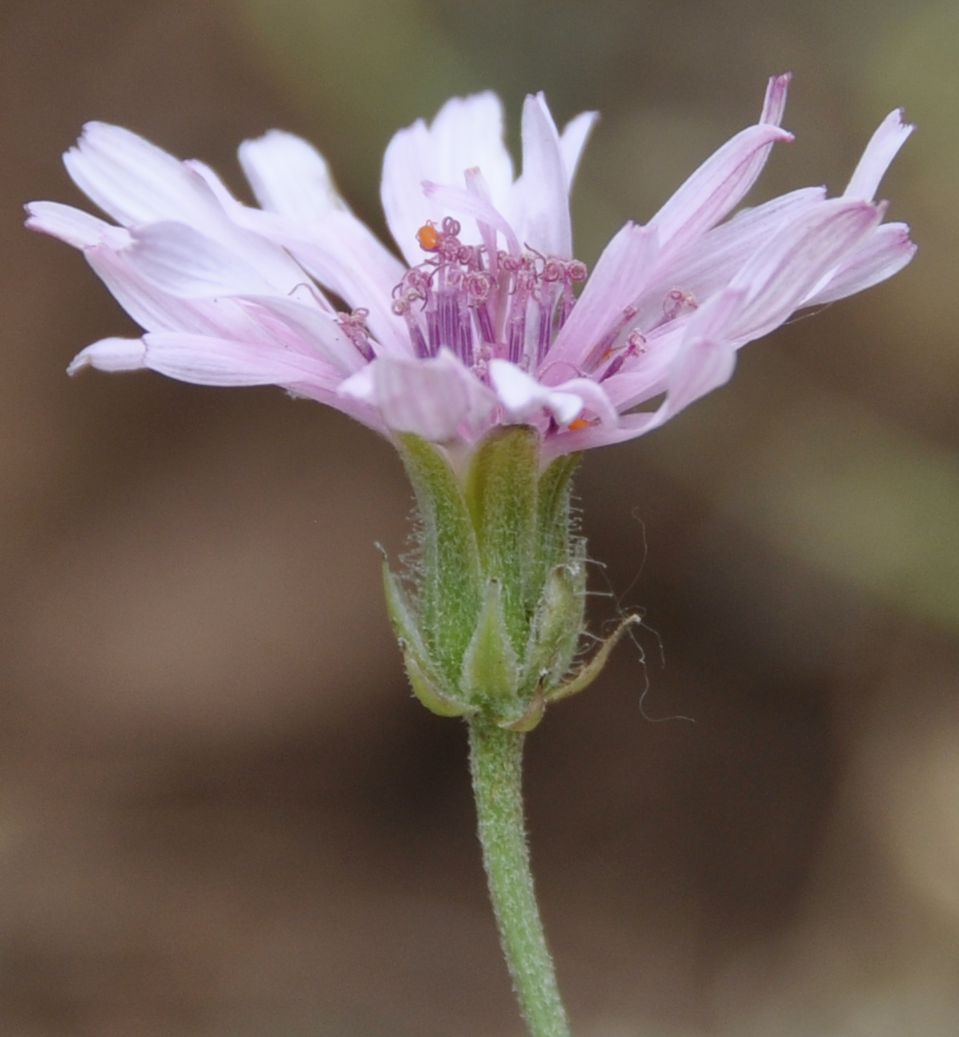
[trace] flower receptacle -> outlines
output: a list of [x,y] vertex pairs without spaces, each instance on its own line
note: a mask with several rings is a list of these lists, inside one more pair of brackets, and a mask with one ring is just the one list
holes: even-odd
[[585,541],[577,532],[571,509],[571,482],[577,458],[564,457],[540,470],[539,433],[529,426],[508,426],[496,430],[477,447],[464,473],[456,472],[442,449],[410,433],[397,436],[397,445],[414,490],[418,525],[416,556],[410,572],[402,581],[384,565],[384,583],[388,609],[414,695],[432,712],[445,716],[481,716],[504,728],[523,732],[537,725],[548,703],[575,693],[596,677],[624,626],[579,669],[573,665],[583,640],[586,573]]

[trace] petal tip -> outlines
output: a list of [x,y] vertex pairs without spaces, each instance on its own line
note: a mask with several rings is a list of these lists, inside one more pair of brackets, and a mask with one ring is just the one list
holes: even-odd
[[33,202],[28,202],[23,205],[23,209],[25,214],[24,222],[24,226],[28,229],[39,232],[43,232],[42,220],[35,207],[39,203]]
[[787,72],[772,76],[768,80],[762,111],[760,117],[760,122],[779,126],[784,114],[788,90],[792,77],[792,72]]
[[107,338],[94,343],[80,351],[67,367],[67,374],[73,376],[85,368],[90,367],[109,373],[139,370],[145,366],[147,348],[144,339]]
[[89,120],[83,124],[75,145],[69,150],[74,151],[90,145],[94,145],[108,135],[117,135],[130,132],[112,124],[98,120]]
[[907,121],[904,107],[899,107],[890,114],[897,119],[899,125],[907,136],[914,132],[917,124]]

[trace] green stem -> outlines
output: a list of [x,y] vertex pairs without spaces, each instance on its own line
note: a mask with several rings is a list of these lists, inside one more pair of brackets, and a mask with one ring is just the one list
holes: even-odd
[[561,1000],[534,893],[525,828],[521,785],[523,734],[501,729],[488,722],[477,719],[470,722],[470,765],[484,865],[503,950],[529,1034],[533,1037],[568,1037],[570,1030]]

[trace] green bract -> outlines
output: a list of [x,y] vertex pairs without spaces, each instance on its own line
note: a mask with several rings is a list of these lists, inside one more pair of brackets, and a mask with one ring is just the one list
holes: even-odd
[[476,449],[464,477],[456,474],[441,450],[413,434],[398,435],[397,445],[414,489],[420,524],[420,550],[407,587],[384,565],[387,604],[413,691],[428,709],[445,716],[482,715],[505,729],[529,730],[539,722],[548,703],[584,689],[600,672],[613,645],[635,617],[626,619],[588,663],[576,669],[573,664],[583,633],[586,575],[584,539],[575,532],[570,513],[570,482],[578,459],[564,456],[540,472],[536,431],[523,425],[497,429]]

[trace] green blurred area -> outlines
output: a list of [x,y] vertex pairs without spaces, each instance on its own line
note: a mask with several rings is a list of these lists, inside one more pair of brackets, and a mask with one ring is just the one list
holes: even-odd
[[[785,123],[798,140],[776,152],[749,202],[812,183],[840,191],[875,125],[897,104],[918,127],[880,190],[921,247],[915,262],[894,280],[793,324],[744,351],[731,384],[649,438],[588,456],[578,485],[593,559],[597,630],[622,607],[642,607],[649,626],[591,693],[555,712],[531,740],[530,810],[545,913],[578,1033],[592,1037],[729,1035],[952,1037],[959,1008],[959,468],[956,197],[959,10],[954,3],[618,2],[172,2],[8,0],[0,17],[4,330],[0,457],[3,485],[0,801],[0,1018],[14,1035],[498,1035],[518,1033],[485,902],[467,794],[462,732],[410,701],[385,620],[374,541],[402,553],[409,494],[390,448],[338,416],[267,390],[212,391],[145,377],[64,379],[63,369],[77,348],[130,326],[75,253],[20,231],[20,203],[35,197],[80,202],[56,159],[90,117],[126,124],[177,154],[206,159],[241,190],[235,145],[273,125],[301,133],[323,150],[349,202],[380,234],[379,164],[390,134],[456,95],[491,87],[505,99],[514,146],[522,95],[543,88],[560,123],[585,108],[603,114],[579,173],[573,208],[577,255],[591,263],[624,219],[646,220],[702,158],[757,115],[768,74],[795,72]],[[695,725],[646,720],[692,715]]]

